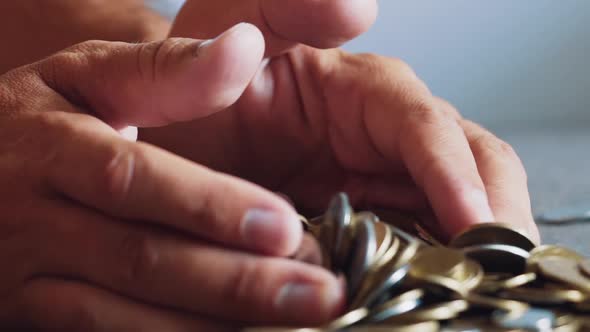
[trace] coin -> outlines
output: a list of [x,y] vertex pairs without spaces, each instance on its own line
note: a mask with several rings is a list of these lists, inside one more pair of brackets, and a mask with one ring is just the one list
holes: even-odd
[[503,328],[510,329],[541,331],[551,331],[555,325],[555,316],[552,311],[538,308],[530,308],[522,313],[507,312],[501,310],[495,311],[492,315],[492,321],[497,325]]
[[392,325],[386,324],[372,325],[370,324],[362,326],[357,326],[346,329],[346,332],[438,332],[440,328],[440,324],[435,321],[431,321],[427,322],[420,322],[412,324],[402,325]]
[[484,271],[480,264],[470,259],[466,259],[462,265],[461,274],[456,273],[453,276],[455,279],[461,282],[463,288],[470,291],[477,287],[483,281]]
[[452,240],[455,247],[431,246],[437,238],[419,225],[413,225],[418,220],[402,214],[390,220],[403,228],[381,222],[378,216],[368,211],[355,213],[343,194],[333,199],[325,215],[308,220],[302,216],[301,221],[305,228],[317,241],[325,258],[323,265],[337,275],[344,272],[347,282],[347,310],[344,315],[324,327],[302,328],[263,328],[259,331],[303,332],[368,331],[421,331],[427,328],[439,329],[438,321],[445,322],[440,328],[444,331],[501,331],[530,330],[541,331],[547,328],[562,332],[590,329],[590,278],[590,261],[568,248],[547,245],[534,248],[532,242],[522,233],[508,225],[496,223],[475,226]]
[[355,324],[366,318],[370,311],[366,308],[359,308],[354,310],[353,310],[334,320],[324,328],[328,330],[337,330],[342,329]]
[[590,277],[590,260],[580,260],[578,264],[580,271],[586,275],[584,276]]
[[399,284],[405,279],[408,274],[409,268],[408,264],[396,269],[385,266],[380,270],[375,272],[366,278],[351,305],[352,308],[362,307],[371,305],[380,295]]
[[456,248],[462,248],[476,245],[489,244],[502,244],[514,246],[530,252],[536,245],[526,236],[524,232],[504,223],[486,223],[473,226],[454,238],[448,246]]
[[550,245],[542,245],[532,250],[528,259],[527,260],[527,272],[535,272],[537,263],[540,259],[550,257],[559,257],[571,259],[579,262],[584,260],[585,258],[579,254],[573,251],[566,248],[560,246]]
[[327,241],[332,244],[329,251],[336,260],[333,263],[340,265],[343,258],[339,255],[344,251],[343,246],[346,242],[346,228],[351,226],[352,220],[352,216],[353,212],[348,200],[348,198],[345,193],[340,193],[331,200],[324,218],[324,222],[329,228],[326,230],[332,234],[327,235]]
[[537,267],[540,273],[547,278],[563,283],[575,289],[589,293],[590,293],[590,279],[586,278],[579,270],[577,261],[571,259],[558,257],[548,257],[537,260]]
[[480,263],[484,270],[489,273],[508,272],[515,273],[520,273],[524,272],[526,268],[527,260],[530,256],[528,252],[518,247],[501,244],[484,244],[465,247],[462,249],[464,254]]
[[348,265],[347,273],[349,294],[355,294],[357,291],[365,274],[369,271],[371,265],[374,261],[377,249],[377,241],[375,231],[375,225],[370,219],[360,219],[356,227],[357,234],[355,238],[354,251],[352,255],[351,261]]
[[520,287],[530,283],[537,279],[536,273],[526,273],[514,276],[507,279],[485,280],[477,287],[477,292],[493,293],[503,289],[507,289]]
[[456,318],[461,312],[466,311],[469,307],[468,301],[462,300],[455,300],[453,301],[445,302],[418,308],[415,310],[399,315],[391,317],[383,322],[386,323],[403,323],[427,321],[442,321]]
[[472,307],[477,307],[486,309],[497,310],[502,310],[506,312],[515,313],[520,313],[525,311],[529,308],[528,304],[521,302],[510,300],[503,299],[499,299],[494,297],[484,296],[476,294],[469,294],[466,299]]
[[375,227],[375,231],[377,240],[377,248],[376,252],[374,256],[374,263],[379,261],[384,255],[390,247],[394,239],[393,233],[391,227],[382,222],[378,221],[374,223]]
[[[390,244],[386,251],[380,256],[375,255],[375,260],[371,268],[373,270],[377,270],[393,260],[397,254],[401,246],[401,242],[399,238],[394,236],[392,232],[392,239]],[[391,229],[391,227],[387,226],[388,229]]]
[[285,327],[248,327],[250,328],[243,329],[242,332],[323,332],[325,331],[319,328],[307,328]]
[[530,303],[540,305],[561,305],[571,303],[576,303],[584,301],[586,297],[583,293],[577,290],[542,289],[527,287],[521,287],[519,288],[505,290],[497,294],[501,297]]
[[406,313],[420,306],[421,301],[425,294],[422,289],[415,289],[406,292],[380,305],[373,310],[371,312],[368,320],[372,322],[381,322],[389,319],[392,317]]
[[442,247],[444,245],[438,240],[437,240],[435,236],[429,232],[419,223],[415,223],[414,227],[415,227],[418,236],[431,245]]
[[461,266],[466,259],[466,256],[461,251],[442,247],[430,247],[422,250],[416,254],[411,262],[412,263],[410,271],[410,275],[418,279],[424,276],[436,274],[435,275],[449,276]]

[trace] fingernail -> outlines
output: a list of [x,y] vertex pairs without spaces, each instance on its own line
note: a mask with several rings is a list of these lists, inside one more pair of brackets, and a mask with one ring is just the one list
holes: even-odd
[[272,253],[279,255],[289,255],[297,249],[301,241],[302,234],[300,222],[296,215],[291,215],[284,213],[279,213],[269,210],[255,208],[247,211],[244,216],[242,222],[242,238],[250,246]]
[[220,40],[231,35],[246,33],[248,33],[254,29],[257,29],[252,24],[246,23],[239,23],[223,33],[216,38],[204,41],[199,44],[195,52],[195,56],[203,56],[207,51],[207,49]]
[[471,189],[473,190],[466,191],[464,198],[466,200],[467,206],[470,206],[473,213],[473,220],[478,223],[493,222],[495,221],[495,218],[489,204],[488,196],[485,192],[478,188]]
[[276,307],[280,312],[289,313],[312,313],[318,317],[327,318],[331,317],[338,311],[342,301],[343,295],[343,289],[340,282],[334,282],[329,285],[324,286],[301,283],[290,283],[282,287],[277,296],[275,303]]

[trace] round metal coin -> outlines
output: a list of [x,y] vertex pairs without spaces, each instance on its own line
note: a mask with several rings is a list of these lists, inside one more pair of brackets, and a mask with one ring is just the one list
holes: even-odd
[[526,251],[532,250],[536,245],[521,231],[508,224],[500,223],[485,223],[473,226],[456,237],[449,244],[450,247],[461,248],[477,245],[486,244],[501,244],[515,246]]

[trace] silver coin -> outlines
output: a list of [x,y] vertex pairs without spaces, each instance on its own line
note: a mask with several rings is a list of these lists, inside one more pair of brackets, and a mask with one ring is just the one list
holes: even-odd
[[374,286],[371,292],[368,293],[363,302],[361,306],[371,307],[371,306],[375,305],[375,302],[381,295],[398,286],[404,281],[407,276],[409,272],[409,265],[405,265],[388,273],[386,278],[384,278],[381,284]]
[[411,311],[417,308],[421,305],[425,292],[419,289],[414,289],[398,296],[380,305],[371,312],[370,316],[367,320],[374,323],[385,321],[395,316],[398,316]]
[[514,314],[514,313],[501,310],[494,311],[492,315],[492,321],[498,326],[508,329],[514,329],[532,331],[552,331],[556,323],[556,318],[554,313],[548,310],[536,308],[530,308],[522,313]]
[[374,222],[366,218],[358,221],[356,228],[355,242],[351,260],[347,270],[348,284],[349,294],[356,294],[363,279],[374,260],[377,249],[377,242]]
[[513,246],[501,244],[485,244],[466,247],[461,249],[468,257],[479,262],[484,269],[486,273],[520,273],[524,271],[526,267],[526,261],[530,255],[526,250]]
[[590,222],[590,207],[564,207],[544,212],[536,217],[536,222],[543,224],[564,224],[580,222]]
[[369,220],[375,223],[379,222],[379,220],[378,216],[373,213],[369,211],[362,211],[355,214],[355,218],[356,218],[360,220]]
[[331,249],[331,253],[334,261],[334,265],[338,267],[344,265],[344,258],[341,254],[345,235],[346,237],[347,228],[351,226],[352,223],[353,211],[350,205],[348,197],[345,193],[338,193],[331,201],[325,216],[325,221],[332,225],[333,229],[331,231],[333,232],[332,236],[333,243]]

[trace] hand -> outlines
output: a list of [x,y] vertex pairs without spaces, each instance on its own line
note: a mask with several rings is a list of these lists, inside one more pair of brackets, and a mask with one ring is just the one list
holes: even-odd
[[5,47],[0,57],[0,75],[10,69],[39,60],[69,46],[88,40],[94,39],[133,42],[164,39],[170,29],[170,23],[147,7],[144,0],[90,1],[68,0],[30,0],[26,1],[0,1],[0,40],[11,47]]
[[266,56],[272,58],[259,72],[238,102],[227,110],[207,119],[160,129],[152,129],[140,132],[143,139],[213,168],[234,174],[290,196],[301,210],[317,212],[324,208],[330,196],[338,191],[347,191],[357,206],[405,209],[428,215],[433,211],[443,232],[450,236],[473,224],[495,220],[513,223],[538,241],[538,232],[532,219],[525,171],[519,159],[510,146],[479,126],[462,118],[451,105],[433,95],[408,66],[399,60],[371,55],[351,55],[339,50],[318,50],[337,46],[366,30],[376,18],[376,0],[303,0],[223,0],[217,1],[189,0],[173,25],[172,35],[210,37],[236,22],[245,21],[255,23],[263,31],[267,44]]
[[[86,42],[44,60],[0,76],[0,271],[0,327],[69,331],[230,331],[243,324],[317,324],[337,314],[343,300],[341,284],[334,276],[319,267],[284,258],[295,253],[302,240],[301,225],[293,208],[279,197],[255,185],[218,173],[149,145],[123,139],[118,130],[128,132],[128,125],[164,125],[181,119],[203,116],[232,104],[250,82],[263,56],[263,38],[254,26],[241,26],[241,32],[233,29],[208,46],[196,40],[176,39],[146,44]],[[235,53],[243,54],[238,58],[226,56]]]

